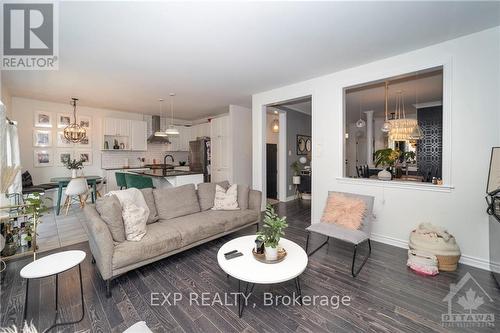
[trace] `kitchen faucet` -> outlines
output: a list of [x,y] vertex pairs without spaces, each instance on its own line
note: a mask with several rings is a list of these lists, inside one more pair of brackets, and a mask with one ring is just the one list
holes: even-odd
[[166,156],[165,154],[164,161],[164,165],[166,165],[166,161],[168,157],[170,157],[172,161],[173,164],[174,162],[174,157],[172,155],[168,154]]

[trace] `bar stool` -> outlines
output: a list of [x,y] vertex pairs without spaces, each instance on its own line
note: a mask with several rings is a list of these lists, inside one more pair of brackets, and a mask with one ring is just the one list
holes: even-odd
[[140,189],[149,188],[153,188],[153,182],[151,177],[147,177],[133,174],[125,173],[125,177],[127,188],[135,188]]
[[126,190],[127,186],[127,185],[125,177],[125,173],[121,172],[115,172],[115,177],[117,185],[120,189],[121,191],[124,187]]

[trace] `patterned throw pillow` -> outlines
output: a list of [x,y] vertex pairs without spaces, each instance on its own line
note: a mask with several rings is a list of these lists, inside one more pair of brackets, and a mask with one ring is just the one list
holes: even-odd
[[238,187],[235,183],[226,190],[222,187],[216,184],[216,190],[214,202],[214,207],[213,205],[212,210],[238,210],[239,208],[237,199]]
[[366,213],[366,205],[363,200],[338,193],[333,193],[329,195],[321,220],[324,223],[333,223],[352,230],[360,229],[362,227],[362,223]]

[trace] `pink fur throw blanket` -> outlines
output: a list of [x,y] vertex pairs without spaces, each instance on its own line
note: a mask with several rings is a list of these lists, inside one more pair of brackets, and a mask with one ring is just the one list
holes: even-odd
[[321,220],[324,223],[334,223],[346,228],[354,230],[361,228],[363,219],[364,219],[366,212],[366,205],[363,200],[338,193],[333,193],[329,195]]

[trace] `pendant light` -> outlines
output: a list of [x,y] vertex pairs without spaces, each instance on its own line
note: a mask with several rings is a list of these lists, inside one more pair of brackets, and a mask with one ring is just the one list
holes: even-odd
[[361,116],[361,97],[360,95],[359,110],[359,120],[355,123],[357,124],[355,124],[357,128],[362,128],[366,126],[366,121],[363,120]]
[[64,130],[63,134],[65,139],[73,143],[78,143],[85,139],[86,135],[86,129],[78,124],[77,122],[76,113],[76,108],[78,99],[73,97],[70,103],[73,107],[74,122],[67,126]]
[[390,131],[391,127],[391,125],[388,120],[388,83],[386,80],[385,85],[385,121],[381,129],[382,132],[387,133]]
[[[159,130],[161,131],[156,131],[154,134],[154,136],[162,137],[166,137],[167,135],[168,134],[164,131],[163,131]],[[159,98],[161,99],[158,99],[160,106],[160,118],[162,115],[162,107],[164,100],[164,99]]]
[[[423,132],[418,124],[418,84],[415,84],[415,99],[416,119],[416,125],[411,132],[409,136],[409,139],[415,143],[416,143],[416,141],[421,139],[424,135]],[[417,71],[415,75],[415,79],[416,81],[418,76],[418,72]]]
[[165,132],[168,135],[179,135],[179,133],[178,129],[174,127],[173,118],[173,107],[174,109],[173,102],[174,104],[173,100],[175,95],[174,93],[170,93],[171,101],[170,107],[171,111],[171,123]]

